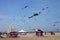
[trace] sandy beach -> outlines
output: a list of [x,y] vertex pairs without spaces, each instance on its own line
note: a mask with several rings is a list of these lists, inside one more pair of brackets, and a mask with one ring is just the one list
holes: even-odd
[[55,33],[55,35],[50,35],[50,33],[48,33],[45,35],[41,37],[38,37],[34,34],[36,33],[30,33],[26,35],[20,35],[20,37],[14,38],[0,38],[0,40],[60,40],[60,33]]

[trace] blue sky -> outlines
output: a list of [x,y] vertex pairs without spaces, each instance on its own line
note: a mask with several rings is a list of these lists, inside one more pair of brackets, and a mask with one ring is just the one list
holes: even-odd
[[[40,29],[44,31],[58,31],[55,29],[59,29],[60,31],[60,7],[59,3],[60,5],[60,0],[0,0],[0,31],[8,31],[9,29],[10,24],[14,25],[13,26],[13,29],[16,31],[20,31],[18,30],[23,29],[27,31],[30,31],[34,29]],[[42,13],[38,16],[34,17],[30,19],[28,17],[32,16],[34,13],[38,13],[36,12],[40,12]],[[27,8],[23,8],[26,6],[29,6]],[[42,8],[45,8],[45,10],[42,10]],[[58,21],[58,23],[54,23],[57,21]],[[45,7],[48,6],[48,9]],[[56,26],[53,26],[54,25]]]

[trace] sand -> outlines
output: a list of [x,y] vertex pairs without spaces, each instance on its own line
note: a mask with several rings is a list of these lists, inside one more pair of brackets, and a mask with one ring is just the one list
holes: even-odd
[[37,37],[33,32],[32,34],[28,34],[24,36],[25,35],[20,35],[20,37],[16,38],[0,38],[0,40],[60,40],[60,33],[56,33],[56,35],[50,35],[50,34],[42,36],[43,37]]

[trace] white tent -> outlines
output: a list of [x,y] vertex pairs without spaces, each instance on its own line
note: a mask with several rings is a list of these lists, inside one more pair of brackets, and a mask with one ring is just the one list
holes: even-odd
[[26,35],[28,33],[22,29],[19,31],[20,36],[21,35]]
[[27,32],[22,29],[18,32],[25,32]]

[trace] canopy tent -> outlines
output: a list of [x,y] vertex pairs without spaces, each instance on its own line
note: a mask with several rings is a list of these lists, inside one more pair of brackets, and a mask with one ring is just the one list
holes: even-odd
[[20,35],[26,35],[28,33],[22,29],[19,31],[18,31]]
[[19,31],[17,32],[27,32],[22,29]]

